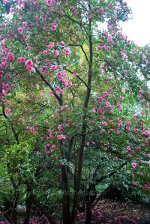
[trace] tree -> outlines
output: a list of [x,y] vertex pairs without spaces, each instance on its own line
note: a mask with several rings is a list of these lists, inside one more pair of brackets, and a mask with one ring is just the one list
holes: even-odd
[[[53,167],[60,171],[63,192],[62,205],[62,218],[64,224],[77,223],[77,214],[79,206],[83,171],[87,171],[86,155],[88,150],[88,156],[92,161],[93,168],[97,173],[99,157],[104,153],[118,158],[117,165],[127,164],[130,169],[130,174],[138,168],[149,170],[149,156],[148,151],[150,134],[148,127],[149,90],[147,85],[148,73],[147,60],[142,50],[129,41],[121,32],[119,26],[119,21],[127,21],[130,11],[126,3],[118,0],[106,1],[89,0],[85,1],[64,1],[49,0],[45,1],[18,1],[11,10],[12,19],[4,17],[1,26],[1,51],[0,56],[1,60],[0,71],[1,82],[0,91],[1,114],[6,123],[11,135],[7,145],[12,153],[10,145],[20,147],[25,141],[29,142],[30,154],[34,146],[39,155],[47,154],[48,158],[50,153]],[[88,187],[96,185],[102,179],[98,176],[94,183],[90,183]],[[20,93],[20,104],[13,102]],[[104,22],[108,24],[104,32],[101,27]],[[111,173],[106,168],[104,176],[108,177]],[[54,161],[60,164],[59,168],[55,165]],[[70,194],[73,188],[74,197]],[[128,107],[128,101],[132,103]],[[141,166],[139,160],[143,160]],[[7,130],[6,125],[2,128]]]

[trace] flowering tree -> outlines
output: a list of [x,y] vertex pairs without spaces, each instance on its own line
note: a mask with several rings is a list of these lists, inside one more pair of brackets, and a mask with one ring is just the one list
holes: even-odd
[[[18,147],[22,154],[15,166],[23,161],[26,146],[25,141],[29,147],[28,151],[32,154],[33,150],[37,157],[33,163],[37,164],[37,170],[31,169],[35,174],[39,170],[37,158],[42,158],[42,162],[51,161],[52,167],[57,167],[61,179],[63,192],[62,205],[62,218],[64,224],[77,223],[77,216],[80,200],[81,186],[84,182],[81,177],[88,174],[87,168],[91,162],[93,179],[86,183],[86,189],[89,193],[102,180],[115,174],[112,161],[116,164],[115,169],[126,167],[127,172],[136,179],[134,183],[142,183],[141,177],[149,168],[149,142],[150,134],[148,126],[149,108],[149,89],[147,85],[148,78],[148,49],[144,51],[128,40],[121,32],[119,26],[119,21],[127,21],[130,11],[126,3],[120,0],[109,0],[63,1],[50,0],[44,1],[20,1],[3,1],[2,7],[11,12],[10,17],[4,15],[1,25],[0,76],[0,99],[2,119],[6,122],[2,129],[9,129],[10,139],[7,144],[7,151],[15,151],[16,157]],[[100,169],[99,159],[102,154],[108,155],[105,172]],[[28,177],[23,183],[27,183],[28,189],[31,195],[31,182],[27,181]],[[104,31],[101,27],[103,23],[108,24]],[[12,184],[17,180],[11,177]],[[72,198],[71,189],[75,192]],[[21,173],[19,178],[23,180]],[[86,201],[90,208],[90,202]],[[102,172],[100,177],[97,173]],[[111,168],[111,173],[107,167]],[[7,164],[8,171],[10,170]]]

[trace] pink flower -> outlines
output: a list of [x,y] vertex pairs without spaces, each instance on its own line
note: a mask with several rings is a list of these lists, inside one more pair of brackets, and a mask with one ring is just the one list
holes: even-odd
[[67,137],[64,135],[58,135],[57,138],[59,140],[65,139]]
[[122,107],[122,105],[120,104],[116,107],[119,109],[123,108]]
[[59,131],[63,128],[62,127],[61,125],[58,125],[58,129]]
[[65,45],[65,42],[63,41],[60,42],[61,45]]
[[137,164],[135,163],[137,162],[132,162],[132,164],[131,164],[133,169],[135,169]]
[[2,71],[0,71],[0,76],[2,77],[4,72]]
[[96,108],[94,107],[92,110],[93,114],[94,113],[96,112]]
[[69,86],[72,87],[72,82],[69,82]]
[[3,103],[6,105],[10,105],[10,101],[7,100]]
[[51,43],[47,46],[50,50],[51,49],[54,47],[54,42],[53,42]]
[[14,89],[15,88],[15,84],[13,84],[10,86]]
[[48,7],[50,5],[51,5],[53,0],[47,0]]
[[8,57],[10,60],[14,60],[14,56],[13,53],[9,53],[8,56]]
[[150,159],[148,162],[148,165],[150,165]]
[[51,28],[51,30],[55,31],[57,29],[57,25],[58,24],[54,23]]
[[138,132],[138,129],[136,129],[138,128],[134,129],[134,131],[137,135]]
[[6,114],[10,114],[11,113],[11,109],[7,107],[6,110]]
[[149,130],[147,130],[143,133],[146,135],[148,135],[149,134]]
[[51,68],[52,70],[56,70],[57,66],[58,65],[52,65]]
[[66,55],[70,55],[70,50],[68,49],[66,49],[65,52]]
[[102,45],[99,45],[98,48],[98,50],[101,50],[102,49]]
[[45,50],[44,49],[43,53],[46,57],[47,54],[47,51]]
[[131,149],[131,147],[129,146],[127,146],[127,150],[130,151]]
[[27,26],[27,22],[22,22],[24,28],[25,27]]
[[58,56],[59,54],[59,50],[55,50],[54,53],[55,56]]
[[32,71],[33,71],[33,63],[32,59],[28,59],[30,60],[27,60],[25,64],[27,69],[27,70]]
[[31,50],[31,47],[29,46],[26,47],[28,48],[26,49]]
[[25,63],[25,58],[24,57],[20,57],[20,61],[24,63]]
[[25,65],[28,67],[34,66],[33,65],[32,59],[30,59],[26,61]]
[[13,8],[11,6],[10,11],[12,14],[13,12]]
[[127,126],[127,130],[130,131],[130,126]]
[[7,94],[7,90],[5,89],[2,90],[3,95],[6,95]]
[[22,31],[22,28],[20,27],[18,29],[18,31],[21,35]]
[[108,106],[110,106],[111,105],[109,101],[107,101],[106,104]]

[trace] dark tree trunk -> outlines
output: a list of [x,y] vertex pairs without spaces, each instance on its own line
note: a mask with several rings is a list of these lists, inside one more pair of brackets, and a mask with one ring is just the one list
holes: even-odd
[[[75,194],[74,197],[72,215],[72,224],[77,224],[78,222],[77,217],[77,213],[79,205],[80,193],[81,181],[82,173],[83,159],[85,143],[87,126],[87,110],[90,98],[91,92],[91,86],[93,70],[93,52],[92,33],[92,21],[90,17],[89,22],[89,50],[90,60],[88,60],[89,67],[88,76],[88,82],[86,94],[84,102],[83,110],[82,125],[82,131],[81,133],[82,135],[80,147],[78,158],[77,172],[76,172],[77,174],[75,178],[76,178]],[[89,10],[91,10],[91,6],[89,2]]]
[[91,224],[91,207],[90,203],[87,203],[86,206],[86,224]]
[[25,215],[24,224],[28,224],[30,219],[31,207],[31,201],[30,194],[31,193],[27,194],[26,205],[26,211]]
[[61,171],[62,171],[62,175],[63,187],[64,187],[63,192],[63,201],[62,208],[63,220],[63,224],[70,224],[70,196],[69,187],[67,174],[67,170],[66,166],[62,166]]

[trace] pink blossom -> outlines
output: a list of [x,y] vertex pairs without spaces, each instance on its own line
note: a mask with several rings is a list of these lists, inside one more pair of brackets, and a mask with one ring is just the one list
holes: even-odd
[[102,45],[101,44],[98,46],[98,50],[101,50],[102,49]]
[[29,46],[26,47],[28,48],[26,49],[31,50],[31,47]]
[[146,135],[148,135],[149,134],[149,130],[147,130],[143,133]]
[[21,35],[22,31],[22,28],[20,27],[18,29],[18,31]]
[[94,107],[92,110],[93,114],[94,113],[96,112],[96,108]]
[[43,53],[46,57],[47,54],[47,51],[45,50],[44,49]]
[[139,151],[142,149],[139,147],[136,148],[138,152]]
[[58,56],[59,54],[59,50],[55,50],[54,53],[55,56]]
[[69,82],[69,86],[72,87],[72,82]]
[[25,63],[25,58],[24,57],[20,57],[20,61],[24,63]]
[[54,42],[53,42],[51,43],[47,46],[50,50],[51,49],[54,47]]
[[59,140],[65,139],[67,137],[64,135],[58,135],[57,138]]
[[150,153],[149,154],[148,152],[147,157],[150,158]]
[[106,104],[108,107],[111,105],[109,101],[107,101]]
[[139,130],[137,128],[133,130],[135,131],[134,132],[137,134]]
[[51,68],[52,70],[56,70],[57,66],[58,65],[52,65]]
[[57,29],[57,25],[58,24],[54,23],[51,28],[51,30],[55,31]]
[[131,147],[129,146],[127,146],[127,150],[130,151],[131,149]]
[[11,109],[7,107],[6,110],[6,114],[10,114],[11,113]]
[[68,49],[66,49],[65,52],[66,55],[70,55],[70,50]]
[[119,109],[123,108],[122,107],[122,105],[120,104],[116,107]]
[[2,77],[4,72],[2,71],[0,71],[0,76]]
[[10,11],[12,14],[13,12],[13,8],[11,6]]
[[28,59],[30,60],[27,60],[25,64],[27,69],[27,70],[32,71],[33,71],[33,63],[32,59]]
[[62,127],[61,125],[58,125],[58,129],[59,131],[63,128]]
[[10,60],[14,60],[14,56],[13,53],[9,53],[8,56],[8,57]]
[[135,113],[133,116],[134,120],[136,117]]
[[7,90],[5,89],[2,90],[3,95],[6,95],[7,94]]
[[127,126],[127,130],[130,131],[130,126]]
[[10,101],[8,100],[7,100],[3,103],[6,105],[10,105]]
[[25,27],[27,26],[27,22],[22,22],[24,28]]
[[28,67],[34,66],[33,65],[32,59],[30,59],[26,61],[25,65]]
[[148,165],[150,165],[150,159],[148,162]]
[[65,45],[65,42],[63,41],[59,42],[62,44],[60,45]]
[[131,164],[133,169],[135,169],[137,164],[135,163],[137,162],[132,162],[132,164]]
[[15,84],[13,84],[10,86],[14,89],[15,88]]
[[52,4],[53,0],[47,0],[47,2],[48,6]]
[[107,122],[103,122],[102,120],[102,124],[105,126],[108,126]]
[[68,85],[68,80],[64,80],[64,86],[67,87]]

